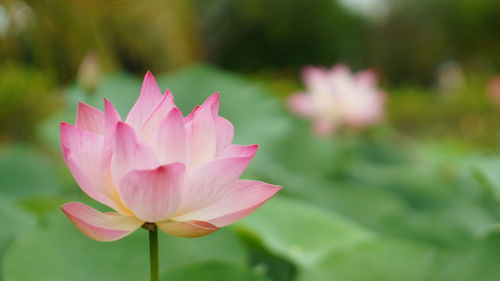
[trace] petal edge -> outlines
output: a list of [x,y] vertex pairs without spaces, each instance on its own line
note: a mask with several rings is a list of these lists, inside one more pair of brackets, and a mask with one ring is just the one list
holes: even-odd
[[61,209],[70,220],[83,234],[92,239],[103,242],[115,241],[128,235],[133,232],[141,226],[143,222],[131,216],[124,216],[117,213],[102,213],[80,202],[71,202],[62,206]]
[[172,221],[166,221],[164,222],[157,223],[158,227],[163,231],[168,234],[174,236],[188,238],[194,238],[204,236],[214,232],[219,229],[219,228],[207,222],[201,221],[186,221],[182,222]]
[[211,206],[180,216],[172,218],[177,221],[189,221],[196,220],[208,222],[218,227],[223,227],[243,218],[254,211],[270,199],[282,188],[281,186],[273,185],[258,181],[248,180],[237,180],[231,187],[231,188],[225,196]]

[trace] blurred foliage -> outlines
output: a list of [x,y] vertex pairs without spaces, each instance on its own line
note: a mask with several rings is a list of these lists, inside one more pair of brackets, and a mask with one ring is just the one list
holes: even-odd
[[392,82],[432,82],[436,70],[436,66],[447,61],[457,61],[461,64],[476,71],[489,72],[496,70],[500,67],[500,55],[498,51],[500,44],[498,33],[500,26],[500,20],[498,16],[500,12],[500,3],[495,0],[485,0],[481,1],[469,0],[443,0],[439,1],[427,0],[394,0],[388,15],[376,25],[369,43],[371,53],[369,63],[383,69],[391,79]]
[[8,140],[11,138],[25,140],[33,139],[33,133],[35,126],[52,113],[58,104],[58,96],[54,92],[54,81],[51,76],[43,72],[33,69],[12,64],[2,64],[0,68],[0,140]]
[[[260,80],[270,80],[278,88],[278,94],[285,96],[296,88],[301,66],[311,64],[328,66],[340,62],[345,62],[355,69],[374,67],[394,98],[391,102],[391,115],[397,127],[417,132],[421,130],[443,135],[465,135],[470,142],[492,147],[495,142],[496,134],[489,134],[497,121],[483,96],[484,88],[481,83],[499,69],[500,61],[498,36],[500,5],[496,0],[475,1],[471,0],[412,0],[378,1],[384,12],[362,13],[341,1],[331,0],[314,0],[305,2],[300,0],[250,1],[226,0],[207,1],[195,0],[154,0],[147,3],[128,0],[96,1],[66,0],[4,0],[0,5],[0,68],[9,75],[0,91],[0,136],[9,139],[32,140],[36,123],[54,110],[57,98],[50,98],[57,87],[66,87],[77,78],[79,85],[87,92],[94,91],[102,76],[122,70],[142,75],[149,68],[155,72],[170,71],[195,62],[204,61],[232,70],[246,73]],[[466,88],[452,90],[455,102],[443,101],[433,88],[441,88],[443,69],[453,63],[458,72],[470,74]],[[23,100],[37,93],[37,107]],[[472,112],[470,108],[463,109],[471,104],[479,105]],[[427,120],[438,124],[434,126],[425,126]],[[13,113],[27,111],[33,114],[17,115]],[[470,112],[463,116],[463,110]]]
[[146,6],[141,2],[126,0],[101,1],[95,0],[88,1],[76,0],[29,0],[25,1],[7,0],[2,4],[7,12],[7,18],[11,26],[1,38],[0,55],[1,60],[13,60],[27,62],[54,74],[61,81],[67,82],[75,77],[82,59],[90,51],[95,53],[104,70],[108,71],[121,67],[142,72],[149,68],[153,70],[170,68],[188,63],[199,57],[197,29],[191,5],[189,0],[149,1]]
[[[236,225],[199,239],[183,239],[160,235],[162,280],[303,281],[385,281],[416,280],[423,281],[472,280],[487,281],[499,279],[500,275],[496,261],[500,258],[499,205],[500,180],[496,172],[500,164],[500,157],[484,156],[465,146],[444,141],[414,141],[383,125],[363,134],[347,132],[332,139],[317,139],[311,135],[307,122],[291,117],[266,84],[252,81],[205,65],[195,65],[173,73],[158,76],[161,89],[170,88],[184,113],[216,90],[221,90],[221,113],[235,124],[237,144],[259,143],[262,148],[246,173],[245,178],[261,179],[285,186],[281,193],[256,212]],[[40,128],[45,152],[29,147],[4,147],[0,157],[0,169],[8,180],[0,193],[0,280],[10,281],[27,280],[147,280],[147,234],[139,231],[117,242],[99,243],[85,237],[56,209],[60,203],[72,200],[93,202],[83,195],[62,165],[60,157],[48,157],[58,151],[57,130],[59,120],[74,121],[76,98],[99,107],[103,97],[109,97],[124,116],[137,97],[141,81],[127,74],[104,76],[91,95],[75,84],[67,89],[65,106],[58,115],[46,121]],[[444,104],[455,103],[451,97],[441,97]],[[407,99],[411,91],[397,96]],[[20,174],[32,175],[24,178]]]
[[389,120],[399,131],[414,137],[433,138],[439,137],[453,141],[463,143],[485,150],[497,149],[500,145],[500,108],[490,97],[487,92],[485,78],[472,74],[467,76],[464,84],[455,89],[445,91],[420,89],[416,87],[403,87],[392,90],[388,105]]
[[267,1],[263,0],[247,1],[227,0],[225,1],[201,1],[201,9],[204,42],[204,46],[207,51],[209,61],[235,70],[257,71],[269,68],[280,69],[287,68],[298,69],[306,64],[321,64],[330,65],[341,60],[356,66],[363,66],[366,58],[361,54],[366,53],[365,39],[367,26],[362,18],[351,13],[335,1],[327,0],[304,1],[300,0],[283,0]]
[[8,196],[14,198],[24,198],[35,195],[40,195],[49,194],[59,189],[62,184],[56,174],[46,171],[55,169],[54,164],[47,159],[51,156],[36,149],[31,147],[21,146],[9,146],[0,148],[0,178],[2,178],[0,185],[0,189],[2,192],[2,196]]
[[151,69],[157,72],[174,69],[198,60],[205,60],[234,70],[257,72],[268,70],[294,72],[305,64],[331,65],[337,62],[345,62],[356,68],[376,67],[391,83],[418,82],[433,83],[437,65],[451,61],[456,61],[467,68],[487,73],[497,70],[500,64],[498,32],[500,5],[496,0],[475,1],[471,0],[409,0],[379,1],[381,5],[387,5],[385,13],[370,16],[351,9],[340,1],[328,0],[314,0],[305,2],[300,0],[250,1],[226,0],[207,1],[197,0],[153,0],[146,3],[129,0],[97,1],[65,0],[5,0],[1,5],[5,11],[6,29],[0,37],[0,59],[19,61],[49,71],[60,81],[69,82],[75,75],[84,56],[90,52],[95,53],[104,70],[124,69],[136,73]]

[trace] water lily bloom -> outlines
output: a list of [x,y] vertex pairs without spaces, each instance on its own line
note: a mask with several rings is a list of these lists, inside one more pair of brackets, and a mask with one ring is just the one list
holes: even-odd
[[147,222],[156,224],[158,228],[171,235],[183,237],[197,237],[211,233],[248,215],[272,197],[282,187],[258,181],[238,179],[257,152],[258,145],[233,145],[233,125],[227,120],[219,116],[219,96],[216,92],[201,105],[197,107],[185,118],[174,103],[173,95],[168,91],[161,93],[152,74],[148,72],[145,77],[139,98],[124,121],[110,102],[104,100],[104,112],[83,103],[79,103],[75,125],[62,122],[60,128],[62,149],[65,161],[77,183],[87,195],[115,211],[101,212],[80,202],[71,202],[64,205],[61,209],[82,233],[98,241],[111,241],[119,239],[133,232]]
[[288,104],[292,112],[299,116],[305,117],[311,119],[313,123],[313,131],[319,135],[328,135],[332,133],[340,126],[345,125],[356,128],[364,127],[376,123],[383,117],[385,93],[377,87],[377,78],[374,72],[370,70],[363,71],[353,74],[347,66],[343,65],[337,65],[330,69],[325,69],[317,67],[308,67],[303,70],[303,80],[306,86],[306,91],[292,95],[288,100]]

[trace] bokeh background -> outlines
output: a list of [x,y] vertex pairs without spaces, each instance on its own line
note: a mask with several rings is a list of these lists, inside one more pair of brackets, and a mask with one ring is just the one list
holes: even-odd
[[[500,70],[500,0],[154,0],[0,0],[0,281],[148,280],[147,232],[141,231],[114,243],[100,243],[86,238],[73,227],[58,208],[65,202],[75,200],[91,203],[78,188],[63,163],[59,148],[58,122],[74,122],[77,100],[102,108],[102,98],[108,97],[124,116],[138,96],[142,77],[148,69],[154,72],[162,89],[170,89],[185,113],[216,90],[221,92],[221,114],[236,125],[236,144],[260,143],[261,149],[244,176],[285,186],[278,196],[240,223],[199,239],[183,239],[160,235],[161,273],[164,281],[417,281],[500,281],[500,156],[500,96],[490,92],[488,83]],[[357,70],[372,68],[378,73],[381,87],[388,93],[384,121],[364,131],[344,130],[327,139],[312,136],[308,121],[294,117],[285,107],[286,96],[303,89],[299,71],[306,65],[328,66],[342,62]]]

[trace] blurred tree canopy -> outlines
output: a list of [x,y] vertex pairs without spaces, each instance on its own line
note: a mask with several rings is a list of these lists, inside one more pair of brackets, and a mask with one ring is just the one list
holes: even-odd
[[439,1],[427,0],[398,0],[393,2],[391,9],[387,16],[372,29],[369,45],[370,55],[368,55],[370,64],[376,65],[383,69],[394,82],[430,82],[435,72],[437,65],[449,61],[456,61],[472,71],[492,72],[500,67],[500,38],[497,33],[500,28],[500,2],[495,0],[476,1],[472,0],[443,0]]
[[97,53],[102,67],[107,70],[122,68],[134,72],[142,72],[148,68],[158,71],[167,70],[199,60],[206,60],[234,70],[257,71],[264,69],[296,69],[305,64],[330,65],[341,60],[358,68],[376,65],[392,82],[431,82],[436,66],[451,59],[472,67],[491,70],[500,64],[498,31],[500,27],[500,3],[495,0],[476,1],[472,0],[393,0],[385,16],[372,19],[350,10],[333,0],[302,1],[298,0],[277,0],[273,1],[253,0],[244,1],[226,0],[203,1],[189,0],[149,1],[147,5],[136,1],[126,0],[98,1],[28,0],[22,1],[5,0],[2,8],[9,27],[1,35],[0,59],[14,60],[55,72],[57,78],[67,81],[75,75],[84,56],[90,51]]
[[190,2],[177,0],[140,2],[128,0],[101,1],[97,0],[31,0],[21,1],[6,0],[4,7],[10,28],[4,32],[0,49],[0,58],[30,64],[56,74],[60,81],[68,81],[73,80],[83,59],[88,52],[96,52],[100,65],[107,71],[122,69],[137,72],[143,72],[147,69],[158,70],[166,70],[176,66],[184,65],[198,59],[199,37],[196,31],[196,22]]
[[359,67],[364,65],[365,42],[367,25],[360,16],[352,14],[335,1],[325,0],[304,1],[300,0],[282,0],[268,1],[264,0],[244,1],[228,0],[230,1],[217,1],[225,4],[215,5],[207,2],[201,6],[203,33],[208,59],[217,64],[236,70],[258,70],[269,68],[290,68],[297,69],[308,64],[316,64],[331,65],[339,61],[344,61]]
[[495,0],[476,1],[472,0],[392,0],[385,15],[373,18],[352,10],[333,0],[276,0],[272,1],[256,0],[248,1],[226,0],[207,1],[197,0],[154,0],[147,3],[128,0],[99,1],[95,0],[4,0],[0,7],[6,12],[0,14],[7,26],[1,35],[0,57],[2,61],[11,60],[35,66],[53,72],[60,81],[68,81],[75,75],[82,60],[88,52],[95,52],[103,70],[123,69],[139,74],[146,70],[165,71],[200,60],[208,61],[233,70],[250,71],[296,69],[307,64],[330,65],[337,62],[345,62],[357,68],[377,66],[391,82],[431,82],[437,65],[449,61],[456,61],[475,70],[492,71],[500,65],[500,39],[497,35],[500,25],[500,3]]
[[[368,14],[346,5],[339,0],[244,0],[151,0],[146,3],[130,0],[3,0],[0,4],[0,72],[9,74],[0,80],[0,134],[2,139],[32,139],[34,126],[51,113],[58,103],[57,90],[75,81],[91,93],[103,74],[119,71],[142,74],[148,69],[158,73],[172,70],[200,61],[208,62],[224,68],[253,75],[257,77],[271,76],[276,84],[280,82],[276,77],[286,80],[278,94],[284,96],[298,88],[297,74],[302,66],[311,64],[329,66],[343,61],[355,69],[376,68],[389,92],[400,97],[392,103],[390,116],[398,128],[411,133],[416,128],[431,128],[428,123],[430,116],[439,120],[442,128],[462,128],[470,135],[470,124],[476,123],[476,116],[482,116],[485,125],[496,121],[482,109],[475,110],[467,100],[475,100],[485,108],[491,108],[490,101],[485,96],[484,81],[500,68],[500,37],[496,35],[500,29],[500,2],[496,0],[409,0],[377,1],[388,4],[383,13]],[[449,96],[461,96],[464,103],[440,101],[447,109],[436,107],[435,111],[454,115],[446,118],[428,108],[432,104],[447,90]],[[490,144],[496,143],[489,133],[491,126],[483,126],[470,139],[474,141],[481,139]],[[22,120],[16,117],[18,112],[36,112]],[[451,85],[441,87],[441,80],[451,80]],[[411,96],[404,95],[410,87],[416,87]],[[436,91],[435,84],[446,90]],[[39,102],[32,102],[34,94]]]

